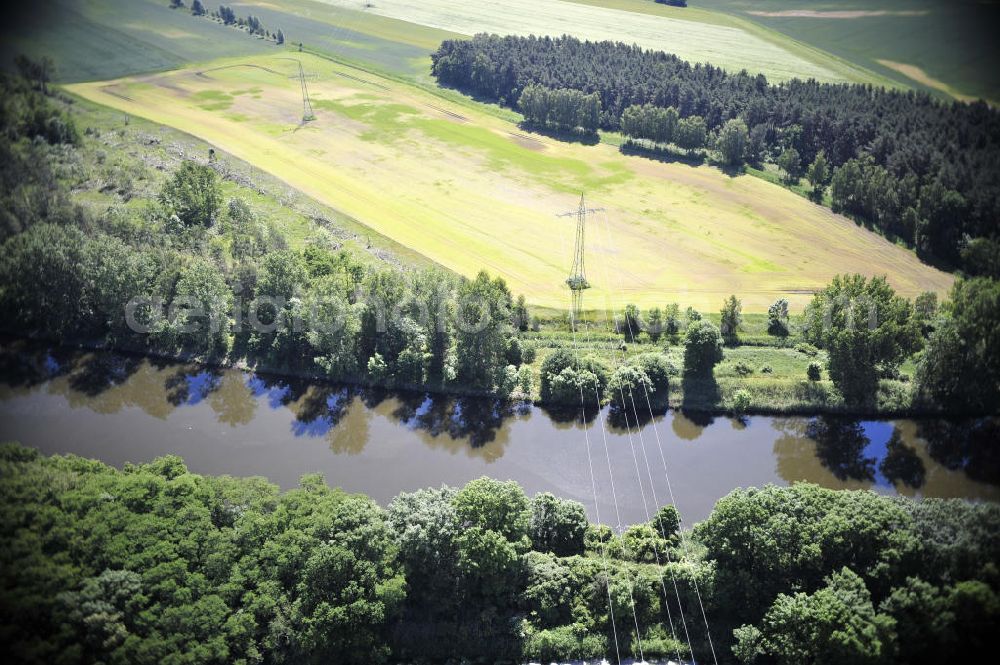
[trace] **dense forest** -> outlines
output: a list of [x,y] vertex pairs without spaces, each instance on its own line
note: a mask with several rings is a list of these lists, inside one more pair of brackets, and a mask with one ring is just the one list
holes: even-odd
[[[514,107],[528,85],[600,95],[600,126],[618,130],[629,107],[646,105],[675,111],[678,119],[699,118],[712,137],[719,138],[729,122],[736,153],[726,153],[724,161],[733,164],[785,161],[794,171],[813,164],[819,156],[828,166],[816,186],[830,186],[834,206],[915,247],[924,259],[981,274],[995,274],[1000,255],[997,221],[1000,217],[1000,113],[982,103],[942,102],[925,93],[883,89],[861,84],[829,84],[797,80],[772,86],[762,74],[729,73],[707,64],[691,64],[672,55],[614,42],[582,42],[574,38],[497,36],[480,34],[470,40],[446,40],[433,55],[433,72],[439,82]],[[689,140],[685,126],[685,149],[703,147]]]
[[320,475],[303,476],[299,488],[284,492],[264,480],[190,474],[180,458],[170,456],[119,470],[82,457],[43,457],[34,450],[7,443],[0,448],[0,527],[6,535],[0,554],[0,635],[9,657],[24,663],[217,663],[515,662],[607,656],[687,657],[688,636],[699,661],[711,662],[706,622],[720,663],[903,663],[976,662],[991,642],[1000,613],[996,561],[1000,559],[1000,506],[954,500],[889,498],[867,491],[832,491],[809,485],[734,490],[693,531],[679,532],[680,515],[664,505],[650,524],[633,525],[621,533],[588,522],[583,505],[544,493],[528,498],[516,483],[481,478],[460,489],[445,487],[400,494],[384,510],[367,497],[329,489]]

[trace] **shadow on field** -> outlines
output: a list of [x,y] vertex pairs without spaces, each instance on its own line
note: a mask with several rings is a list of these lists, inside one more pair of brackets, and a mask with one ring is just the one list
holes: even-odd
[[519,129],[539,134],[562,142],[575,143],[591,146],[600,143],[600,137],[596,132],[592,133],[583,133],[572,131],[557,130],[552,128],[524,121],[517,124]]
[[704,154],[691,154],[676,152],[668,149],[647,147],[630,140],[628,140],[620,146],[620,152],[624,155],[641,157],[647,159],[664,163],[679,163],[691,166],[698,166],[703,165],[706,161]]

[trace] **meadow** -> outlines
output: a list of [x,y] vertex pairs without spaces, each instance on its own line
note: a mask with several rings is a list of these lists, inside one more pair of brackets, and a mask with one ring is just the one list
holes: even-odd
[[[594,288],[586,293],[586,307],[619,309],[625,300],[647,307],[674,301],[710,312],[731,292],[743,298],[747,311],[764,311],[776,298],[785,297],[798,309],[837,273],[887,274],[894,287],[909,297],[925,290],[946,291],[953,278],[922,263],[910,252],[791,192],[751,176],[729,177],[716,169],[623,156],[614,146],[563,142],[528,132],[476,105],[309,54],[292,54],[230,59],[171,72],[68,87],[86,98],[190,133],[278,178],[380,234],[458,273],[472,275],[484,268],[504,276],[516,293],[524,293],[533,305],[563,309],[569,301],[565,283],[572,251],[573,219],[556,216],[575,209],[583,191],[588,203],[605,209],[591,216],[587,245],[588,275]],[[317,121],[303,124],[296,60],[307,70]]]
[[[509,0],[502,3],[455,3],[448,0],[382,0],[365,9],[366,13],[468,35],[484,32],[501,34],[558,36],[569,34],[583,39],[623,41],[651,49],[667,51],[694,63],[706,62],[735,71],[746,69],[760,72],[777,81],[793,78],[814,78],[821,81],[856,81],[882,83],[885,78],[793,41],[775,32],[766,33],[759,27],[719,14],[696,12],[689,15],[651,2],[628,4],[621,2],[568,2],[561,0]],[[361,4],[356,0],[320,0],[333,7],[357,9]]]

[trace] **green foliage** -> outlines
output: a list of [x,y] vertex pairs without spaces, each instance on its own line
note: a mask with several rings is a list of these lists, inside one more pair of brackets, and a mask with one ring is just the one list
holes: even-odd
[[737,337],[738,332],[743,320],[742,313],[742,302],[733,295],[732,295],[724,301],[721,311],[720,331],[724,338],[730,341],[735,341]]
[[[637,648],[633,609],[647,657],[689,657],[685,648],[670,637],[661,591],[666,579],[675,579],[683,612],[698,617],[697,582],[712,627],[737,626],[734,653],[746,662],[883,662],[895,656],[909,663],[939,662],[942,657],[972,662],[989,644],[1000,609],[995,589],[999,510],[995,504],[931,499],[915,501],[801,485],[734,491],[691,534],[697,555],[677,552],[680,518],[673,506],[663,506],[650,523],[632,526],[619,539],[607,525],[588,525],[581,504],[540,493],[529,503],[517,483],[478,479],[460,490],[443,487],[399,495],[384,511],[368,498],[328,489],[321,475],[303,476],[299,488],[282,493],[264,480],[196,476],[174,455],[120,470],[76,457],[43,457],[33,450],[9,444],[0,446],[0,526],[9,537],[0,558],[6,592],[0,610],[6,652],[19,662],[406,662],[501,658],[515,662],[573,657],[593,659],[612,655],[611,611],[622,650]],[[729,652],[725,632],[715,631],[719,653]],[[706,646],[694,643],[698,660],[709,657]],[[674,563],[656,568],[669,552]],[[675,622],[678,607],[670,593]]]
[[876,395],[880,376],[893,374],[901,363],[920,346],[920,330],[913,324],[911,304],[896,294],[883,277],[868,279],[860,275],[836,276],[829,286],[815,295],[805,312],[805,336],[808,341],[829,351],[829,376],[849,404],[871,403]]
[[[679,376],[679,371],[667,356],[661,353],[652,352],[639,354],[628,358],[627,363],[640,368],[650,382],[651,388],[648,396],[653,406],[664,405],[669,395],[671,377]],[[637,399],[642,400],[636,403],[641,407],[645,406],[646,395],[638,395]]]
[[176,286],[176,292],[171,308],[176,312],[173,320],[164,322],[168,327],[166,331],[160,330],[160,335],[168,331],[171,339],[178,339],[181,345],[209,355],[225,349],[228,336],[229,316],[232,303],[232,294],[222,274],[215,265],[205,259],[194,259],[183,269]]
[[507,339],[512,333],[510,318],[512,296],[503,279],[498,277],[492,280],[484,270],[475,279],[461,282],[458,287],[456,315],[459,322],[455,330],[455,347],[458,360],[457,371],[459,380],[466,385],[490,389],[498,382],[499,374],[506,366]]
[[822,373],[822,369],[820,364],[816,362],[810,362],[807,368],[807,378],[811,381],[817,381],[821,380]]
[[788,320],[789,316],[787,299],[781,298],[773,303],[768,309],[768,334],[777,336],[786,337],[789,333]]
[[829,168],[824,150],[819,150],[807,170],[806,177],[810,184],[816,192],[821,192],[825,185],[829,174]]
[[708,376],[712,374],[715,365],[723,359],[722,338],[717,327],[706,321],[699,321],[690,325],[686,334],[684,356],[684,368],[685,374],[696,376]]
[[612,403],[622,409],[639,408],[645,406],[646,395],[652,396],[655,392],[655,388],[650,378],[641,366],[626,364],[619,366],[612,374],[607,387],[608,396]]
[[608,382],[607,369],[596,359],[588,357],[578,359],[577,354],[569,349],[559,349],[544,359],[541,368],[540,397],[543,403],[568,406],[581,404],[581,394],[585,405],[589,406],[597,397],[597,392],[603,395]]
[[778,166],[784,171],[786,180],[791,183],[797,183],[801,175],[801,162],[799,153],[794,147],[788,147],[779,156],[777,162]]
[[461,522],[489,531],[496,532],[509,541],[519,543],[528,536],[532,513],[529,507],[529,502],[520,486],[515,481],[500,481],[483,477],[469,483],[454,496],[454,503],[457,516]]
[[814,357],[818,355],[819,351],[814,345],[805,342],[796,344],[794,348],[798,352],[811,357]]
[[83,263],[83,250],[86,244],[85,236],[76,228],[41,224],[7,240],[0,251],[0,307],[7,322],[18,322],[28,331],[36,330],[59,336],[74,330],[86,317],[79,304],[83,302],[86,286],[77,268]]
[[32,571],[16,583],[22,591],[6,598],[1,610],[9,655],[23,662],[71,659],[131,663],[268,661],[275,662],[321,662],[335,652],[338,662],[368,662],[386,652],[386,625],[403,599],[401,578],[380,509],[368,499],[348,497],[306,477],[301,488],[279,495],[277,488],[258,479],[209,478],[190,474],[178,457],[169,457],[119,471],[84,459],[28,457],[8,448],[0,462],[3,529],[19,529],[17,543],[0,551],[3,570],[10,571],[16,559]]
[[221,188],[215,171],[209,166],[198,164],[192,161],[184,161],[160,192],[160,201],[170,213],[176,215],[182,223],[189,226],[196,225],[205,227],[213,223],[222,201]]
[[831,574],[826,586],[811,594],[779,595],[763,620],[759,632],[747,631],[741,633],[740,651],[745,654],[755,651],[773,658],[782,665],[812,662],[818,665],[836,665],[844,663],[873,664],[885,662],[891,658],[895,623],[891,618],[874,610],[870,594],[862,579],[849,568]]
[[579,502],[561,499],[549,493],[539,493],[531,501],[530,536],[533,550],[544,552],[551,552],[559,556],[567,556],[584,553],[584,537],[588,524],[584,507]]
[[994,413],[1000,406],[1000,357],[997,352],[1000,342],[1000,282],[985,278],[975,278],[966,280],[959,280],[954,284],[947,310],[948,316],[931,335],[916,374],[917,387],[923,399],[954,412],[977,412]]
[[599,124],[601,104],[599,96],[595,93],[589,94],[573,89],[561,89],[555,90],[534,84],[529,84],[522,90],[517,106],[522,112],[527,122],[543,126],[549,125],[563,131],[575,131],[580,130],[588,134],[596,133]]
[[747,124],[741,119],[735,118],[727,121],[720,130],[716,145],[725,163],[735,167],[744,164],[749,138]]
[[733,395],[732,404],[732,409],[734,413],[738,415],[745,414],[750,408],[752,401],[752,397],[748,390],[740,389]]
[[640,106],[636,105],[626,108],[621,114],[621,125],[622,133],[632,138],[649,140],[655,143],[663,144],[674,143],[679,139],[678,128],[680,118],[676,109],[672,107],[668,108],[657,107],[650,104]]

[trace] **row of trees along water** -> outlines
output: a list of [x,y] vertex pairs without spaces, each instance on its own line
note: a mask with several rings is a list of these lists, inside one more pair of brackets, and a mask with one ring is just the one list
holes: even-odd
[[709,518],[681,537],[677,510],[663,505],[651,522],[616,531],[587,521],[584,505],[543,493],[529,499],[516,483],[481,478],[460,489],[444,487],[401,494],[383,509],[369,498],[329,489],[320,475],[303,476],[299,488],[284,492],[262,479],[195,475],[175,455],[118,469],[74,456],[43,457],[32,449],[0,444],[0,526],[8,539],[0,552],[0,630],[8,655],[18,662],[239,663],[518,662],[627,657],[641,651],[646,658],[691,658],[688,642],[699,662],[711,662],[707,625],[720,663],[904,663],[978,662],[992,643],[1000,611],[997,570],[1000,506],[953,500],[904,500],[862,491],[834,491],[807,484],[736,490],[718,502]]
[[[363,263],[323,233],[300,250],[288,248],[285,236],[272,220],[260,217],[240,196],[225,200],[216,165],[184,161],[162,182],[156,197],[110,207],[96,215],[71,201],[62,163],[68,158],[79,164],[83,139],[69,115],[26,79],[2,77],[4,100],[0,117],[0,169],[5,184],[0,199],[3,242],[0,254],[0,309],[5,330],[62,340],[106,340],[116,347],[213,360],[243,359],[276,369],[306,371],[337,379],[357,379],[391,385],[440,386],[510,395],[529,372],[518,372],[523,360],[516,332],[528,321],[523,297],[515,300],[503,280],[483,273],[469,280],[438,270],[403,270],[373,261]],[[128,173],[101,164],[112,186],[131,193]],[[135,298],[150,299],[139,302],[130,325],[126,305]]]
[[659,145],[675,144],[687,152],[714,147],[728,166],[777,162],[796,180],[808,168],[819,198],[830,184],[832,205],[913,246],[925,260],[979,274],[996,273],[1000,260],[997,220],[1000,214],[1000,113],[983,103],[943,102],[921,92],[882,89],[860,84],[830,84],[797,80],[772,85],[762,74],[730,73],[706,64],[693,65],[669,54],[613,42],[582,42],[574,38],[480,35],[470,40],[446,40],[433,55],[433,72],[439,82],[511,106],[517,105],[527,87],[536,85],[553,91],[571,90],[600,96],[599,126]]

